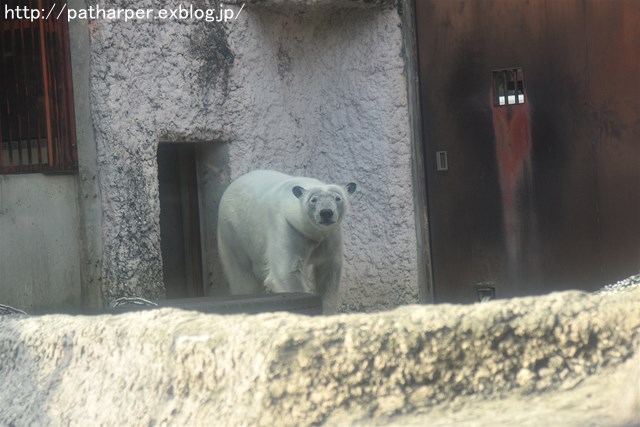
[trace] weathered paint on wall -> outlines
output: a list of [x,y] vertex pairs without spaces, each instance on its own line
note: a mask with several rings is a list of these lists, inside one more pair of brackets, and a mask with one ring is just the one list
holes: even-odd
[[536,234],[535,225],[535,213],[531,208],[531,193],[533,189],[532,151],[530,109],[528,101],[526,103],[506,106],[497,106],[491,101],[492,122],[495,136],[495,149],[499,183],[501,194],[502,223],[506,255],[507,259],[509,280],[516,280],[521,273],[522,250],[525,245],[523,238],[525,232],[529,238]]
[[[380,309],[418,301],[416,237],[413,201],[407,96],[402,49],[401,19],[395,7],[320,8],[289,15],[286,9],[271,10],[248,4],[238,20],[225,24],[174,20],[129,22],[100,20],[91,22],[91,97],[103,205],[104,293],[108,300],[123,295],[141,295],[153,298],[163,295],[159,232],[159,214],[156,148],[159,140],[188,141],[228,144],[229,170],[232,179],[252,169],[269,168],[339,183],[355,181],[359,184],[344,231],[346,248],[342,298],[342,310]],[[149,0],[136,3],[137,8],[169,7],[163,2]],[[121,2],[113,0],[99,3],[104,7],[117,7]]]
[[71,175],[49,176],[38,174],[0,176],[0,234],[2,242],[0,246],[0,303],[10,305],[32,313],[53,308],[77,309],[80,305],[80,249],[75,177]]

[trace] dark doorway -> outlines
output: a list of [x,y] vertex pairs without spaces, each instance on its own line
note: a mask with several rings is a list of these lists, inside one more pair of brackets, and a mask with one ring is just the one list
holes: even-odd
[[435,302],[470,302],[486,299],[545,293],[565,289],[592,290],[640,271],[640,127],[637,116],[640,111],[640,2],[633,0],[604,1],[588,0],[536,1],[488,0],[416,0],[422,118]]
[[178,298],[200,296],[204,295],[203,271],[200,226],[200,216],[196,157],[197,145],[190,143],[161,143],[158,147],[158,175],[159,181],[161,244],[164,282],[168,298]]

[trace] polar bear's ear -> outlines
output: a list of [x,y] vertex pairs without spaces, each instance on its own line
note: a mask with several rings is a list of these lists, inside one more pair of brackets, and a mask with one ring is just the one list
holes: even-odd
[[292,192],[296,198],[301,198],[305,192],[306,190],[302,187],[298,186],[294,186],[292,190]]
[[356,187],[356,183],[351,182],[346,185],[346,189],[348,193],[348,194],[352,194],[355,192],[357,185]]

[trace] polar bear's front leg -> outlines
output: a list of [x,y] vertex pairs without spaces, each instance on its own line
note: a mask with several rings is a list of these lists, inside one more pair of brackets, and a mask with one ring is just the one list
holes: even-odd
[[274,273],[272,270],[265,280],[265,289],[269,292],[279,293],[286,292],[301,292],[305,293],[308,292],[307,286],[305,285],[305,281],[301,272],[297,271],[286,273]]
[[334,259],[332,260],[326,260],[325,262],[314,265],[314,278],[316,286],[316,290],[322,299],[324,314],[332,314],[337,312],[339,297],[339,286],[341,275],[342,265],[342,261]]
[[274,244],[270,245],[268,256],[268,269],[264,283],[265,289],[269,292],[310,292],[303,273],[306,262],[305,252],[290,243],[280,245]]

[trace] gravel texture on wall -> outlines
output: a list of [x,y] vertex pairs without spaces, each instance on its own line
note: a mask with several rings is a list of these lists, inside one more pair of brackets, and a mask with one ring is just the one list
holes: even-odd
[[[221,316],[167,309],[113,316],[75,317],[59,315],[31,317],[4,316],[0,321],[0,425],[218,425],[315,425],[327,422],[338,424],[344,421],[374,423],[395,415],[417,414],[439,404],[460,399],[490,399],[512,395],[542,394],[555,390],[568,390],[586,378],[632,357],[640,336],[640,292],[629,292],[599,296],[573,291],[544,296],[490,302],[471,305],[408,306],[381,313],[310,317],[281,313]],[[627,404],[635,412],[639,401]]]
[[[163,296],[156,152],[158,141],[192,141],[228,145],[230,179],[254,169],[273,169],[294,175],[310,176],[331,183],[357,182],[359,188],[353,198],[351,214],[344,225],[345,249],[344,283],[339,310],[344,311],[386,309],[418,301],[416,237],[412,187],[410,131],[402,43],[401,19],[394,1],[366,1],[332,2],[330,7],[316,7],[318,2],[287,2],[272,10],[257,1],[246,5],[232,22],[216,23],[186,19],[146,20],[93,20],[90,25],[92,118],[96,136],[103,211],[104,270],[103,291],[107,301],[133,295],[154,299]],[[138,9],[174,8],[183,3],[145,0],[135,3]],[[130,7],[125,1],[107,0],[98,2],[102,8]],[[194,2],[198,8],[219,8],[217,1]],[[291,14],[293,5],[305,6]]]
[[640,274],[637,274],[608,285],[607,285],[596,292],[596,293],[601,295],[619,292],[629,290],[640,286]]

